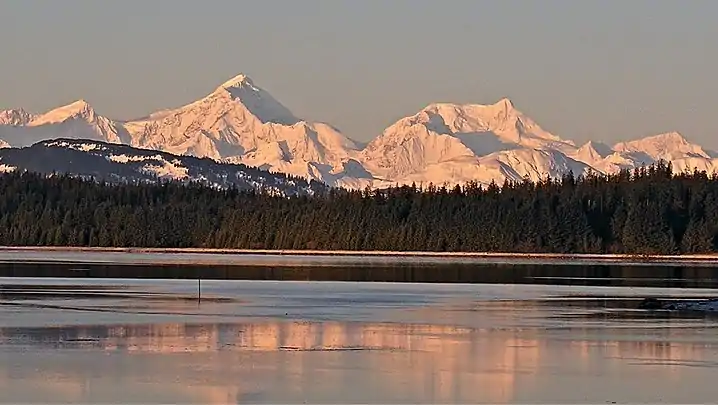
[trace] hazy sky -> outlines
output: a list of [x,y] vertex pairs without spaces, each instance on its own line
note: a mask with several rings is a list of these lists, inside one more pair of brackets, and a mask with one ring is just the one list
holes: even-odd
[[142,116],[153,110],[177,106],[203,96],[231,77],[243,71],[299,116],[329,122],[357,140],[371,139],[398,118],[412,114],[433,101],[491,103],[508,96],[520,109],[554,134],[578,141],[589,139],[615,141],[675,130],[705,146],[718,149],[718,81],[716,77],[718,58],[718,0],[635,0],[498,0],[494,1],[354,0],[342,1],[136,0],[0,0],[0,108],[22,107],[39,112],[84,97],[102,114],[119,120]]

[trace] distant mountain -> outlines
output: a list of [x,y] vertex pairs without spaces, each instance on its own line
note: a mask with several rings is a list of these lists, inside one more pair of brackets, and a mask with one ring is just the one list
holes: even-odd
[[0,126],[0,138],[12,147],[21,147],[28,146],[45,140],[61,138],[81,139],[119,143],[127,143],[131,141],[129,135],[123,126],[97,114],[91,106],[84,100],[79,100],[68,105],[60,107],[41,115],[30,115],[21,110],[13,110],[20,113],[17,121],[21,124]]
[[676,132],[672,132],[648,137],[642,139],[626,142],[617,143],[612,149],[619,153],[641,153],[645,154],[653,160],[663,159],[669,161],[688,157],[711,158],[700,146],[690,143],[680,134]]
[[718,162],[712,154],[698,145],[691,143],[679,133],[671,132],[647,137],[636,140],[618,143],[612,147],[601,144],[590,142],[578,149],[572,157],[585,163],[598,172],[607,173],[614,173],[622,169],[630,169],[651,164],[659,160],[663,160],[672,163],[676,172],[699,170],[704,170],[710,173],[716,172]]
[[[360,168],[362,164],[352,159],[359,152],[357,144],[327,124],[306,122],[296,117],[285,107],[265,91],[255,85],[251,79],[241,74],[223,84],[210,94],[200,100],[174,110],[163,111],[137,121],[124,123],[132,138],[132,144],[147,148],[160,149],[179,154],[188,154],[250,165],[323,181],[331,185],[341,184],[342,177],[352,177],[351,183],[356,183],[358,178],[366,177],[365,185],[371,183],[371,178]],[[350,170],[358,166],[360,170]]]
[[586,169],[586,165],[568,158],[562,151],[575,150],[573,142],[563,140],[545,131],[534,122],[517,110],[507,98],[492,105],[431,104],[415,115],[401,119],[389,127],[363,150],[360,159],[371,172],[382,179],[404,183],[410,182],[425,183],[451,183],[472,180],[487,184],[494,181],[530,179],[537,180],[548,175],[558,175],[567,170],[573,170],[579,174]]
[[52,138],[81,139],[162,151],[174,154],[211,158],[218,162],[242,164],[319,181],[331,186],[358,188],[414,183],[452,184],[474,181],[485,184],[507,180],[540,179],[559,176],[570,171],[577,175],[589,171],[608,173],[650,164],[660,159],[672,162],[676,170],[705,170],[714,173],[718,168],[717,154],[691,143],[677,132],[655,135],[610,146],[594,141],[578,146],[545,130],[519,110],[506,98],[489,105],[438,103],[429,105],[417,113],[397,121],[366,145],[355,142],[330,125],[301,119],[246,76],[241,74],[225,82],[201,99],[178,108],[159,111],[137,120],[122,123],[100,115],[83,99],[43,114],[32,114],[20,109],[0,111],[0,148],[29,146]]
[[221,163],[211,159],[188,156],[181,156],[159,151],[134,148],[129,146],[96,141],[69,139],[59,139],[40,142],[28,147],[0,149],[0,173],[19,170],[48,174],[67,174],[111,182],[157,182],[163,180],[200,183],[219,188],[234,187],[241,190],[263,189],[275,194],[287,196],[298,195],[311,195],[326,191],[327,187],[323,184],[315,181],[308,182],[300,178],[288,177],[283,174],[276,174],[239,164]]
[[0,110],[0,125],[7,125],[16,126],[25,125],[32,121],[34,115],[29,113],[22,109],[18,109],[14,110]]

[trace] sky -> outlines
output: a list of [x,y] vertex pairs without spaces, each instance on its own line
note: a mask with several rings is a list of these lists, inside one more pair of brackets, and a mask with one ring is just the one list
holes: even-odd
[[718,23],[718,2],[713,0],[494,0],[389,0],[254,0],[151,0],[98,1],[94,0],[0,0],[0,109],[21,107],[38,113],[79,99],[85,99],[101,114],[117,120],[146,116],[151,111],[179,106],[202,97],[228,79],[242,72],[302,118],[329,123],[360,142],[370,140],[399,118],[413,114],[432,102],[489,104],[508,96],[516,107],[553,134],[580,142],[592,139],[611,143],[675,130],[704,147],[718,149],[718,120],[713,119],[718,105]]

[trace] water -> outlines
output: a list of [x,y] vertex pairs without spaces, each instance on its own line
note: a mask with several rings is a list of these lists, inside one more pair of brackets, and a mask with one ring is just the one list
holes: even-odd
[[88,253],[85,258],[76,257],[72,260],[18,261],[4,261],[0,251],[0,277],[124,278],[163,279],[337,281],[433,283],[533,284],[644,287],[718,288],[718,264],[711,266],[624,264],[591,264],[567,262],[539,263],[505,260],[499,263],[482,260],[441,259],[419,260],[408,258],[404,261],[368,259],[363,265],[360,258],[327,257],[319,258],[306,257],[258,256],[256,260],[244,256],[236,257],[235,263],[229,254],[221,263],[205,264],[170,263],[154,264],[153,260],[164,260],[158,255],[137,255],[140,259],[130,260],[126,258],[115,263],[102,260],[102,255]]
[[[175,275],[177,280],[80,278],[100,275],[109,268],[87,264],[72,278],[50,277],[66,268],[49,263],[22,266],[23,273],[35,278],[0,278],[0,403],[535,403],[707,403],[715,401],[718,390],[712,382],[718,367],[718,319],[704,316],[681,317],[634,309],[642,297],[703,297],[716,295],[709,270],[642,267],[618,273],[604,269],[594,274],[576,267],[546,268],[475,268],[465,270],[474,284],[457,284],[456,272],[447,274],[434,267],[395,268],[394,277],[431,278],[431,283],[295,281],[202,280],[201,302],[197,295],[197,280],[180,279],[205,267],[125,267],[146,276]],[[325,279],[342,275],[339,267],[326,274],[309,265],[313,272],[304,273],[298,268],[264,268],[268,275],[297,274]],[[623,274],[618,286],[598,274]],[[673,272],[670,281],[660,280],[661,271]],[[231,267],[231,274],[244,274],[245,268]],[[368,273],[376,278],[383,273],[375,268]],[[556,282],[589,285],[550,285]]]

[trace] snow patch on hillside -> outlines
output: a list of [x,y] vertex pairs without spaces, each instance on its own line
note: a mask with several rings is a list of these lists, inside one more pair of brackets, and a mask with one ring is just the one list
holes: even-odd
[[151,160],[163,161],[163,157],[160,155],[149,156],[137,155],[123,155],[125,154],[118,155],[112,154],[106,157],[110,161],[118,163],[138,162],[142,161]]
[[151,173],[158,176],[160,178],[169,178],[179,180],[188,178],[188,169],[182,166],[180,162],[176,160],[171,163],[163,159],[157,164],[148,164],[143,167],[142,170],[147,173]]
[[85,152],[96,151],[101,151],[107,149],[103,146],[95,143],[72,143],[65,141],[58,141],[54,142],[50,142],[46,143],[46,146],[51,147],[55,147],[71,149],[78,150]]

